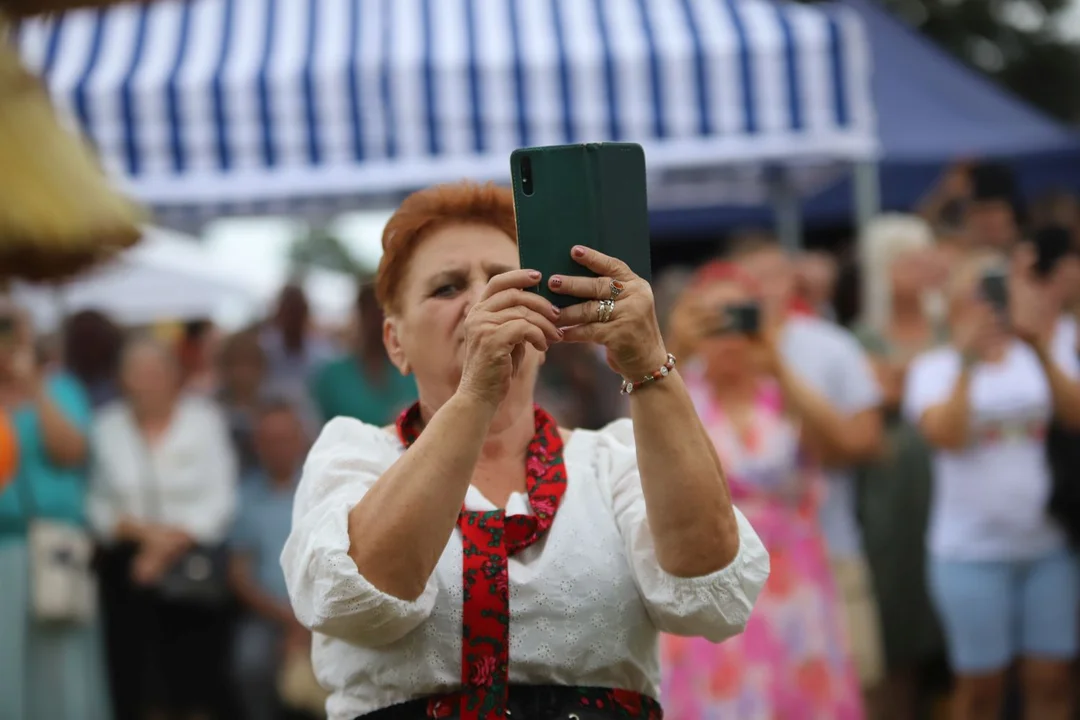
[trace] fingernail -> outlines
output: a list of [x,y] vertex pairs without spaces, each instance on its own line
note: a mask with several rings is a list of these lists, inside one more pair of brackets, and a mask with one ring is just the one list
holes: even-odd
[[561,314],[561,309],[556,306],[552,305],[551,308],[552,313],[557,317]]
[[611,282],[612,286],[619,290],[620,290],[624,289],[624,285],[621,281],[613,280]]
[[542,274],[538,271],[532,270],[533,271],[529,271],[529,277],[535,280],[536,280],[540,279],[541,275]]
[[550,278],[549,283],[551,287],[560,287],[563,281],[561,276],[555,275]]
[[572,255],[575,257],[583,257],[585,254],[585,248],[581,246],[575,246],[572,250]]
[[561,340],[564,336],[564,330],[561,328],[557,328],[557,334]]

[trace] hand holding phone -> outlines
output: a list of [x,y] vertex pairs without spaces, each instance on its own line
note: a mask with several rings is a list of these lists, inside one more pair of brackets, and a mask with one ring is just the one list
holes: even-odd
[[1009,297],[1008,276],[1006,271],[994,268],[985,272],[980,280],[979,291],[980,297],[1002,316],[1007,317],[1009,310]]

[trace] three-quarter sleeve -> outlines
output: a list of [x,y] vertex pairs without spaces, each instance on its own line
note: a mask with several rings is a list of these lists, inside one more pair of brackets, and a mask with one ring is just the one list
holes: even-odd
[[704,576],[687,578],[671,575],[661,568],[657,559],[655,541],[648,523],[631,421],[625,418],[612,423],[599,432],[598,459],[598,476],[609,485],[615,519],[624,542],[628,562],[650,617],[660,631],[682,636],[699,636],[717,643],[744,630],[753,606],[769,574],[769,556],[758,536],[741,512],[735,509],[739,532],[739,549],[733,561],[724,568]]
[[294,502],[292,529],[282,554],[281,561],[293,609],[299,621],[311,630],[362,646],[379,647],[399,640],[429,617],[435,604],[437,585],[434,574],[428,579],[424,590],[415,601],[407,601],[382,592],[365,579],[350,556],[349,512],[401,453],[396,440],[385,431],[349,418],[338,417],[327,424],[308,456]]

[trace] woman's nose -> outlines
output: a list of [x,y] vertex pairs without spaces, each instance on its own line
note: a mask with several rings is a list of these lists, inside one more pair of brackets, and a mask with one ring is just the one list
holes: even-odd
[[466,315],[469,313],[473,306],[480,302],[483,297],[483,294],[486,288],[486,283],[480,283],[470,283],[465,293],[463,293],[464,303],[463,313]]

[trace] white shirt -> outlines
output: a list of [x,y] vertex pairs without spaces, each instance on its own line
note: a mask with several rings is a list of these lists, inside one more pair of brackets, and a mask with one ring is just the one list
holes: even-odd
[[[850,332],[836,324],[811,316],[795,315],[785,323],[781,340],[781,351],[787,364],[811,387],[826,398],[836,411],[848,417],[880,407],[882,400],[881,391],[868,358],[856,339]],[[855,480],[851,469],[831,469],[824,473],[827,481],[819,512],[821,525],[830,557],[837,559],[859,558],[862,554],[862,540],[856,512]]]
[[87,502],[89,522],[99,535],[107,539],[113,536],[116,523],[124,516],[181,528],[201,543],[216,543],[224,540],[229,531],[236,504],[237,482],[237,465],[226,424],[219,408],[204,397],[188,396],[179,401],[170,425],[161,438],[151,447],[145,443],[126,402],[114,402],[102,409],[95,419],[92,433],[93,464]]
[[[769,571],[769,557],[756,534],[739,511],[740,547],[735,561],[722,570],[697,578],[677,578],[662,571],[657,562],[639,477],[631,423],[624,418],[597,432],[576,430],[563,448],[569,482],[552,526],[540,541],[509,558],[510,611],[510,682],[624,688],[657,698],[659,679],[658,631],[702,637],[718,642],[741,632]],[[316,632],[312,658],[319,681],[333,692],[326,706],[331,720],[350,718],[411,699],[457,690],[461,684],[462,542],[456,529],[419,599],[410,603],[379,591],[361,576],[349,555],[348,512],[405,450],[390,431],[342,417],[329,422],[309,455],[295,500],[292,532],[282,555],[282,565],[297,619]],[[471,510],[495,509],[478,490],[469,488],[464,504]],[[510,515],[528,512],[527,499],[520,493],[511,496],[506,509]]]
[[[1000,363],[975,366],[969,390],[971,441],[962,451],[936,450],[933,455],[934,486],[928,534],[928,550],[936,557],[961,560],[1006,560],[1038,557],[1064,546],[1065,536],[1045,510],[1052,485],[1044,438],[1052,413],[1052,401],[1047,380],[1032,349],[1014,340]],[[954,348],[942,347],[920,355],[910,366],[905,386],[904,413],[909,420],[917,423],[928,409],[945,401],[954,388],[961,369],[961,358]],[[1066,351],[1067,343],[1055,342],[1053,352],[1058,365],[1074,379],[1080,372],[1075,352]]]

